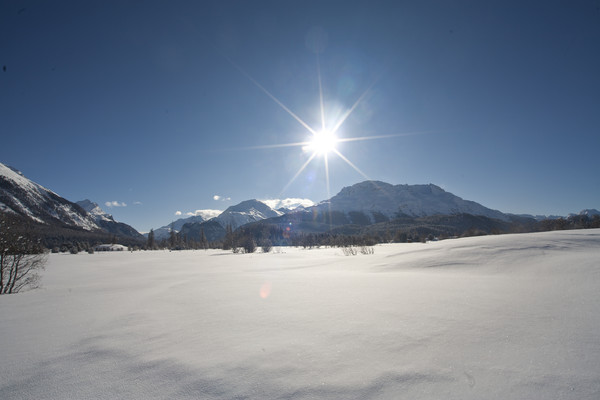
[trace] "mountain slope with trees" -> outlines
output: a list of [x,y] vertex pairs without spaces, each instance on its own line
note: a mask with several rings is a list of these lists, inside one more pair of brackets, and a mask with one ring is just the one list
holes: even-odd
[[0,163],[0,214],[8,216],[22,227],[27,230],[28,234],[37,238],[44,247],[51,248],[65,249],[75,251],[87,250],[97,243],[116,242],[132,246],[143,244],[143,236],[129,225],[115,221],[111,216],[103,212],[97,205],[88,200],[84,201],[79,204],[71,202],[48,189],[30,180],[17,170]]
[[65,199],[48,189],[28,179],[18,170],[0,164],[0,210],[27,218],[42,224],[62,224],[73,227],[78,227],[90,231],[100,230],[93,217],[78,205]]

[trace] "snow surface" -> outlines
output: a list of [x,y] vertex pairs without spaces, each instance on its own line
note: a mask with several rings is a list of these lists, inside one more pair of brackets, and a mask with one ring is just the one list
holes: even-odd
[[467,238],[428,243],[378,245],[373,255],[344,256],[340,249],[277,249],[269,254],[236,254],[220,251],[51,254],[40,290],[0,297],[0,399],[12,399],[498,399],[600,399],[600,229]]

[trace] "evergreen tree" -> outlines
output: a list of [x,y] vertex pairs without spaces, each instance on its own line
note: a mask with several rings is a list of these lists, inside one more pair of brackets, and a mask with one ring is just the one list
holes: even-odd
[[155,247],[156,246],[155,241],[155,235],[153,229],[151,229],[148,235],[147,242],[147,248],[151,250],[153,250]]
[[225,236],[223,240],[223,250],[227,250],[231,249],[235,247],[232,227],[229,223],[226,227],[226,232]]
[[177,241],[177,237],[175,231],[172,229],[170,229],[169,245],[170,249],[174,249],[176,247]]
[[208,242],[204,232],[204,229],[201,229],[200,240],[201,247],[206,250],[208,246]]

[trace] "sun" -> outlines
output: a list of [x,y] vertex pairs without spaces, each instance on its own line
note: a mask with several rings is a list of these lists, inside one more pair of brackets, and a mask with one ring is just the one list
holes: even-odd
[[305,151],[309,151],[316,155],[326,155],[332,152],[336,152],[336,145],[339,141],[338,137],[336,136],[334,132],[326,130],[322,130],[314,133],[312,137],[304,148]]
[[247,147],[244,149],[258,149],[292,147],[301,147],[303,151],[309,154],[308,158],[284,187],[279,195],[280,197],[318,155],[324,160],[328,197],[330,197],[329,176],[329,156],[334,155],[342,160],[367,180],[372,180],[337,149],[338,143],[380,139],[409,135],[420,133],[402,133],[382,135],[373,135],[358,137],[340,138],[336,134],[354,111],[367,96],[378,80],[374,80],[349,108],[344,111],[337,120],[326,120],[323,91],[319,58],[317,53],[317,74],[318,80],[321,129],[312,127],[296,114],[242,68],[230,59],[226,58],[235,68],[247,78],[259,89],[270,98],[301,125],[312,135],[306,141],[302,142],[263,145]]

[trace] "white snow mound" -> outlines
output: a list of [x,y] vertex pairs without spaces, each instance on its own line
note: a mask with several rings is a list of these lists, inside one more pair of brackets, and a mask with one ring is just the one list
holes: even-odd
[[0,398],[5,399],[235,399],[594,399],[600,399],[600,229],[470,238],[429,243],[379,245],[371,255],[344,256],[340,249],[305,250],[286,248],[267,254],[236,254],[220,251],[105,253],[50,256],[40,290],[0,297],[0,355]]

